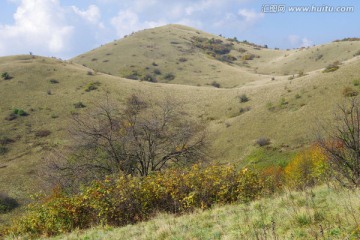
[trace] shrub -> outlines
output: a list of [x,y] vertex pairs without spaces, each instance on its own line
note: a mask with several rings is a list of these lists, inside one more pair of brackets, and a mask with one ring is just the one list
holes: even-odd
[[346,87],[342,90],[344,91],[342,92],[344,97],[353,97],[358,95],[359,93],[358,91],[350,87]]
[[339,62],[335,62],[333,63],[328,65],[323,71],[323,73],[326,73],[333,72],[339,69],[340,62],[339,64]]
[[313,186],[318,183],[324,182],[328,179],[330,168],[329,162],[328,162],[325,151],[318,145],[314,145],[308,149],[303,151],[296,155],[292,161],[286,166],[285,171],[285,177],[286,183],[289,187],[297,189],[302,189]]
[[52,84],[58,84],[59,82],[59,81],[55,79],[51,79],[48,81]]
[[211,84],[211,86],[218,88],[220,88],[221,85],[219,85],[221,84],[215,81],[214,80]]
[[179,62],[186,62],[188,59],[184,57],[180,57],[182,58],[179,58]]
[[353,56],[355,57],[360,55],[360,50],[358,50]]
[[1,77],[5,80],[10,80],[12,78],[9,74],[8,72],[3,72],[1,75]]
[[14,199],[5,194],[0,192],[0,214],[8,212],[14,209],[19,206],[18,202]]
[[265,146],[270,145],[271,142],[269,138],[264,137],[260,137],[260,138],[256,140],[256,144],[260,146],[261,147]]
[[95,82],[91,82],[86,85],[85,90],[87,92],[89,92],[97,89],[101,84],[101,83],[97,81]]
[[12,113],[18,116],[25,116],[30,115],[22,109],[19,109],[15,108]]
[[266,105],[266,108],[270,111],[274,111],[275,109],[275,107],[273,103],[272,102],[268,102]]
[[81,102],[76,102],[78,103],[74,103],[74,107],[77,109],[80,108],[84,108],[87,106]]
[[92,76],[94,75],[93,71],[87,71],[87,75]]
[[153,76],[149,74],[147,74],[141,79],[148,82],[156,83],[157,81],[157,79]]
[[172,73],[167,73],[164,77],[165,80],[169,80],[170,81],[175,79],[175,75]]
[[160,69],[155,69],[154,72],[154,74],[159,75],[161,75],[161,73]]
[[153,66],[157,66],[159,65],[155,62],[153,62],[152,64]]
[[246,106],[248,107],[240,108],[239,113],[241,114],[247,112],[251,110],[251,107],[250,106]]
[[129,176],[108,177],[104,180],[94,181],[90,186],[83,188],[80,193],[73,195],[67,194],[59,189],[55,189],[52,194],[29,206],[26,214],[15,222],[6,232],[15,236],[26,233],[33,237],[41,235],[49,236],[71,231],[75,229],[84,229],[95,225],[104,224],[112,226],[121,226],[149,219],[158,212],[183,213],[191,211],[196,208],[207,209],[216,204],[225,204],[235,202],[247,202],[258,198],[264,193],[264,183],[256,173],[248,169],[237,170],[233,165],[219,166],[210,166],[202,169],[199,165],[194,165],[191,169],[179,170],[170,170],[149,175],[142,178]]
[[360,86],[360,79],[355,79],[357,80],[353,80],[353,85],[356,86]]
[[243,94],[239,96],[239,99],[240,103],[248,102],[249,100],[249,99],[246,94]]
[[51,133],[51,131],[49,130],[39,130],[35,132],[35,136],[38,137],[46,137],[50,135]]
[[249,60],[253,60],[256,56],[253,54],[247,54],[245,55],[241,58],[245,61]]
[[16,142],[14,140],[5,136],[1,136],[3,137],[0,137],[0,145],[5,145],[10,144]]
[[[0,145],[0,155],[3,155],[7,153],[8,152],[8,148],[6,146],[2,145]],[[0,207],[1,209],[1,205]]]
[[12,113],[10,113],[6,118],[5,116],[5,120],[11,121],[17,119],[18,116],[16,114]]

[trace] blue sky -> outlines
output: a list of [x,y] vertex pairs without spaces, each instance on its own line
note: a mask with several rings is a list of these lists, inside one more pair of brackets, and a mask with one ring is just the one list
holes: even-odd
[[[0,5],[0,56],[28,53],[32,52],[37,55],[52,56],[67,59],[124,36],[132,32],[147,28],[165,25],[171,23],[176,23],[191,26],[215,34],[221,34],[226,37],[236,37],[240,40],[246,40],[274,48],[293,48],[325,43],[347,37],[360,37],[360,1],[353,1],[335,0],[331,1],[317,0],[288,1],[282,0],[185,0],[181,1],[161,0],[82,0],[78,1],[62,0],[1,0]],[[351,12],[325,12],[290,12],[292,6],[336,7],[343,6],[353,7]],[[268,13],[269,6],[280,6],[285,6],[284,11],[277,13]]]

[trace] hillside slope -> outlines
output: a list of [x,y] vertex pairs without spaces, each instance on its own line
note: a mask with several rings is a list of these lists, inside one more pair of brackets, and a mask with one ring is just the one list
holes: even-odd
[[[325,119],[331,117],[337,104],[344,100],[343,89],[350,86],[354,91],[359,91],[360,73],[360,57],[353,57],[353,52],[358,51],[358,42],[346,42],[332,43],[320,48],[324,53],[324,61],[344,60],[336,72],[322,73],[323,64],[315,65],[311,62],[300,59],[306,66],[306,73],[293,79],[283,75],[282,56],[286,51],[261,48],[248,44],[229,41],[235,46],[230,53],[235,56],[234,49],[244,48],[261,56],[252,60],[235,60],[231,63],[219,61],[202,50],[190,46],[193,35],[211,39],[215,36],[182,26],[172,25],[165,27],[142,31],[126,38],[104,46],[67,62],[56,59],[25,55],[0,58],[0,73],[8,72],[11,78],[7,80],[0,79],[0,139],[7,139],[5,149],[0,156],[0,190],[23,202],[28,198],[28,194],[38,191],[41,180],[38,170],[42,168],[51,148],[60,148],[68,146],[72,140],[68,131],[72,114],[92,110],[97,103],[105,100],[107,92],[121,106],[125,98],[132,94],[138,94],[151,100],[170,96],[184,103],[184,109],[192,115],[205,123],[208,130],[211,146],[210,154],[215,162],[234,162],[240,165],[254,164],[262,165],[285,164],[291,154],[314,140],[315,123],[318,118]],[[131,71],[133,63],[139,71],[148,67],[151,71],[158,67],[161,73],[158,77],[159,82],[155,83],[120,78],[122,71]],[[303,50],[291,50],[292,65],[296,66],[297,54],[311,54],[312,48]],[[269,138],[272,144],[267,148],[259,148],[254,142],[261,137]],[[175,80],[163,81],[162,76],[170,72],[175,75]],[[265,59],[276,61],[271,65],[279,75],[267,75],[272,70]],[[151,52],[146,49],[153,44],[148,38],[153,38],[157,49]],[[220,83],[220,88],[207,86],[214,81]],[[337,44],[349,50],[344,52],[337,51]],[[28,116],[19,116],[20,109],[27,112]],[[182,56],[188,60],[175,64]],[[76,108],[80,102],[87,107]],[[86,91],[91,86],[98,89]],[[16,111],[16,119],[11,119]],[[192,49],[189,53],[183,49]],[[243,100],[242,96],[246,96],[247,101]],[[153,66],[153,61],[159,66]]]
[[78,231],[65,235],[58,236],[51,239],[124,239],[144,240],[157,239],[255,239],[337,239],[359,239],[360,235],[359,220],[359,203],[357,195],[359,192],[336,191],[323,187],[318,187],[310,192],[288,193],[252,202],[248,204],[241,204],[216,207],[210,210],[200,211],[178,217],[171,215],[161,214],[154,219],[150,221],[118,228],[97,228],[84,231]]
[[134,79],[200,86],[210,85],[216,81],[220,87],[230,88],[242,86],[247,83],[282,76],[291,76],[300,73],[306,73],[324,68],[328,65],[337,61],[341,62],[351,59],[360,52],[360,41],[342,41],[306,48],[287,50],[279,50],[269,49],[247,42],[213,35],[185,26],[172,24],[161,27],[136,32],[124,38],[105,45],[76,57],[72,61],[89,67],[101,72],[123,77]]

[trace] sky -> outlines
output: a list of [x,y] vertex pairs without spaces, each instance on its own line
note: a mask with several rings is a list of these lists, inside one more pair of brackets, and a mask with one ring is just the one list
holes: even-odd
[[360,37],[360,1],[328,0],[225,0],[185,0],[181,1],[167,0],[81,0],[77,1],[63,0],[0,0],[0,56],[32,53],[38,55],[68,59],[139,30],[171,24],[181,24],[193,27],[210,33],[227,37],[235,37],[239,40],[245,40],[274,48],[282,49],[304,47],[321,44],[348,37]]

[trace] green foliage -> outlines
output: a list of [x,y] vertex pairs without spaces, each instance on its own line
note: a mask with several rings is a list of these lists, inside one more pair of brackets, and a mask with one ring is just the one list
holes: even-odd
[[85,90],[87,92],[88,92],[98,89],[98,88],[101,84],[101,83],[97,81],[95,82],[91,82],[86,85]]
[[39,202],[29,205],[27,213],[19,219],[6,231],[10,235],[28,234],[33,237],[41,235],[49,236],[71,231],[75,229],[84,229],[95,225],[104,224],[114,226],[120,226],[148,219],[159,211],[173,213],[182,213],[194,210],[196,208],[206,209],[216,204],[223,204],[235,202],[247,202],[258,198],[263,194],[264,184],[258,175],[248,169],[236,170],[234,166],[212,166],[204,168],[194,165],[190,170],[171,170],[163,172],[158,172],[143,178],[127,176],[109,177],[102,181],[96,181],[76,195],[67,194],[56,188],[51,195],[42,198]]
[[14,209],[19,206],[18,202],[14,199],[10,197],[5,194],[0,192],[0,214],[2,214],[10,211]]
[[8,72],[3,72],[1,75],[1,77],[5,80],[10,80],[12,78]]
[[13,111],[13,113],[19,116],[26,116],[29,114],[22,109],[19,109],[15,108]]
[[247,95],[245,94],[243,94],[239,96],[239,99],[240,103],[244,103],[249,101],[249,99]]
[[209,55],[211,55],[215,57],[217,55],[229,54],[233,47],[232,44],[225,43],[224,44],[222,40],[218,39],[213,39],[215,38],[210,39],[202,37],[198,37],[196,36],[192,38],[192,44],[196,47],[200,48],[207,51]]

